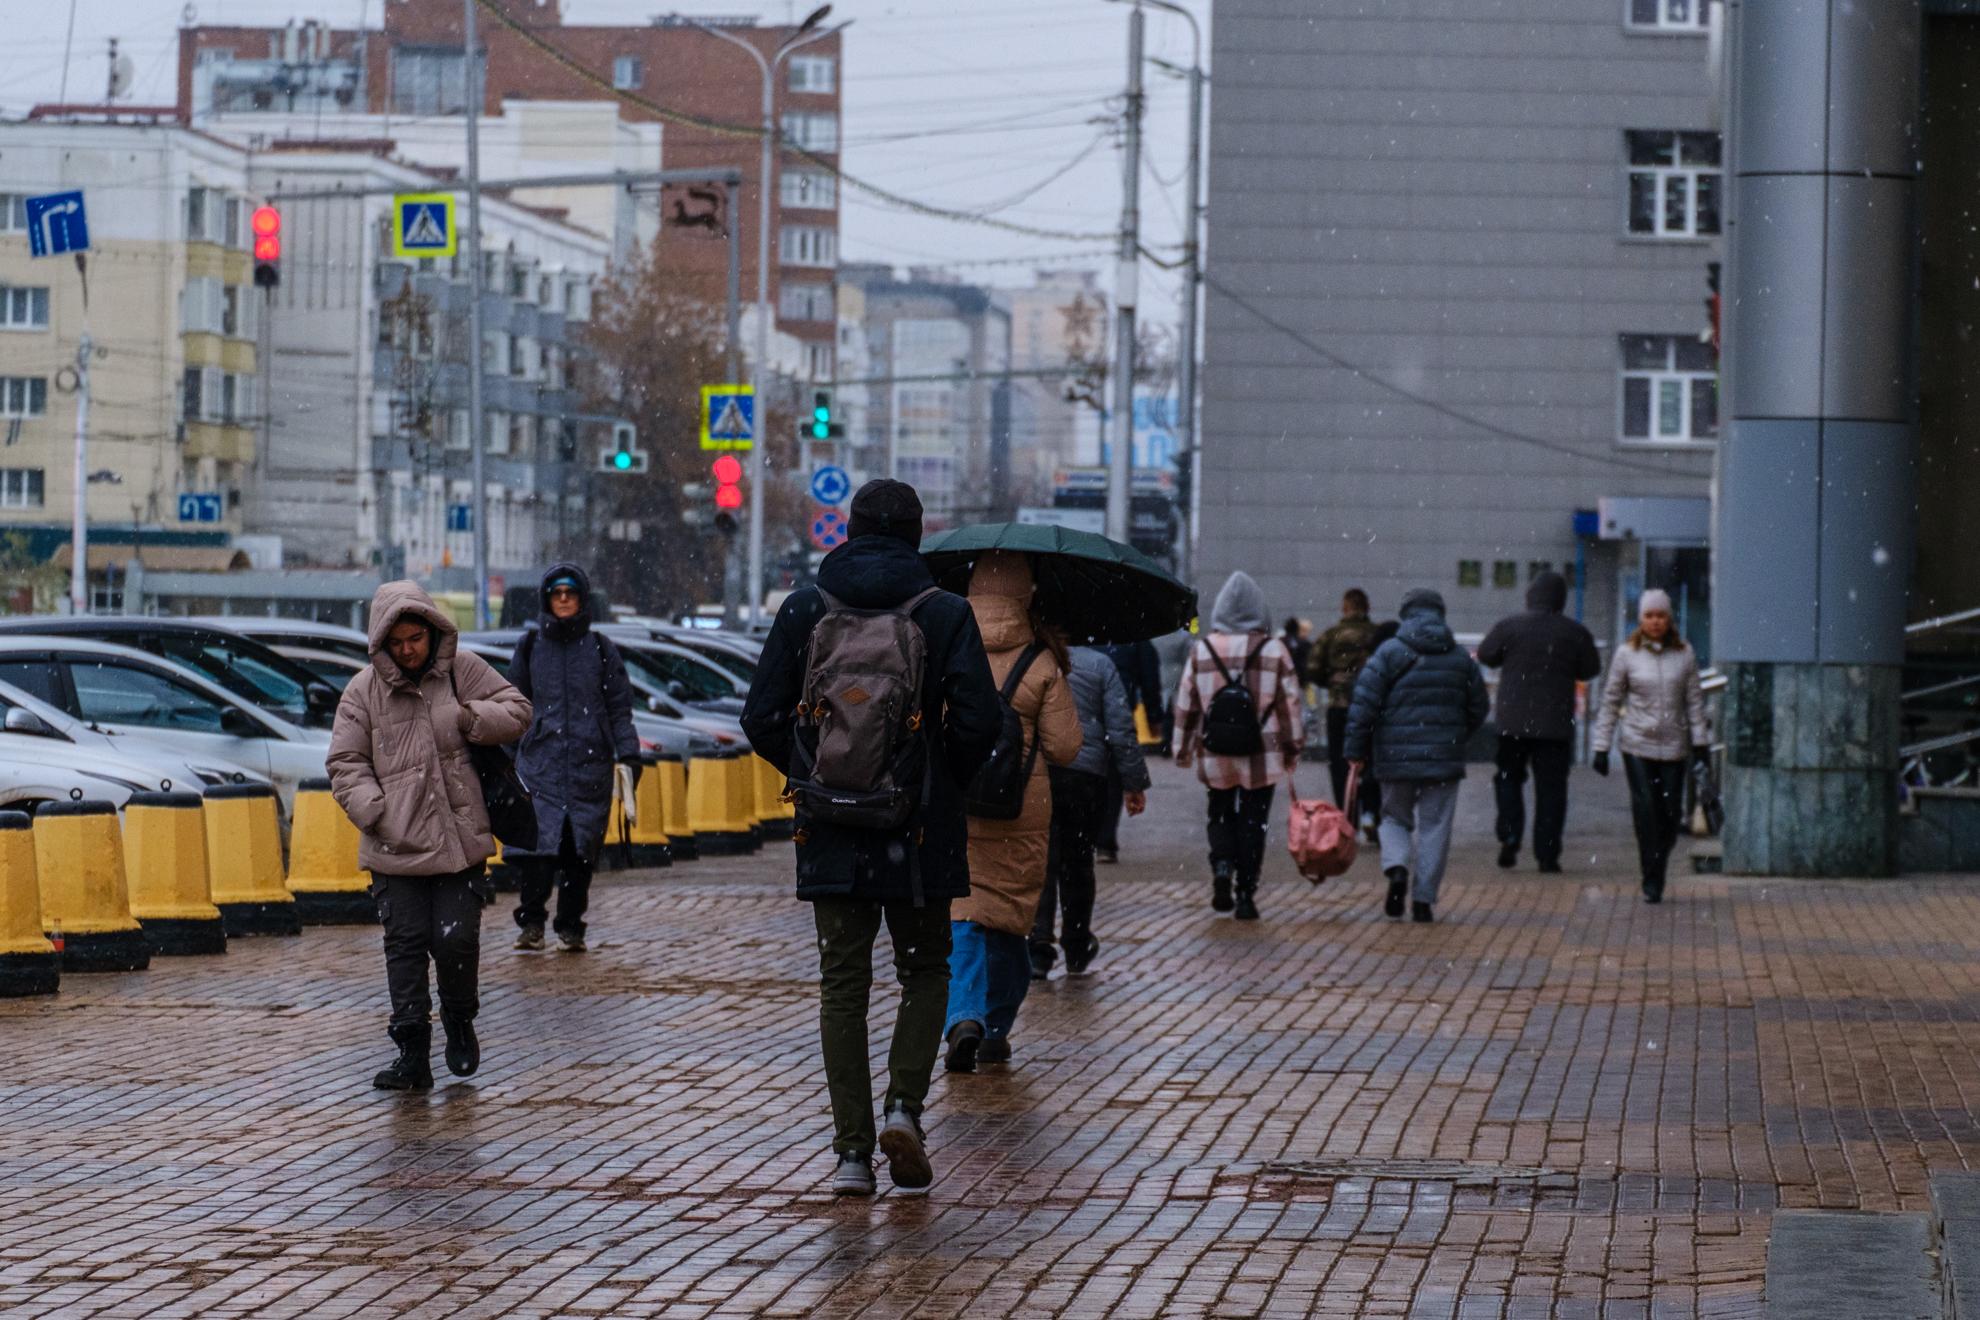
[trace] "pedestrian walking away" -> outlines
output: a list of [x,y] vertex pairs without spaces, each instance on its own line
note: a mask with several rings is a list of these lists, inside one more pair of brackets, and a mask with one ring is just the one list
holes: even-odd
[[1082,750],[1082,726],[1066,681],[1067,650],[1042,632],[1032,610],[1034,578],[1026,555],[994,551],[981,557],[970,576],[969,598],[1005,708],[999,711],[1006,729],[984,774],[998,783],[993,791],[984,780],[971,786],[968,821],[970,894],[952,906],[949,1005],[944,1028],[949,1072],[972,1072],[978,1062],[1007,1062],[1011,1057],[1010,1035],[1030,981],[1028,946],[1045,884],[1053,810],[1048,768],[1069,766]]
[[[1345,747],[1346,720],[1356,678],[1382,639],[1369,616],[1369,600],[1362,588],[1351,587],[1342,595],[1340,620],[1313,642],[1301,672],[1306,681],[1326,690],[1326,730],[1330,777],[1335,805],[1345,810],[1348,763]],[[1372,842],[1380,810],[1380,785],[1366,776],[1360,781],[1359,810]]]
[[[820,962],[820,1037],[834,1124],[835,1194],[871,1195],[875,1144],[886,1154],[895,1186],[918,1191],[933,1180],[920,1122],[941,1040],[948,997],[951,901],[969,894],[968,838],[961,791],[992,752],[1001,729],[1001,708],[974,615],[963,597],[938,590],[916,550],[922,538],[922,506],[912,486],[887,479],[864,484],[851,503],[848,541],[824,557],[816,581],[786,598],[767,637],[741,721],[753,748],[793,782],[797,897],[811,904]],[[882,1129],[876,1140],[867,1028],[874,942],[884,921],[902,994],[890,1049]]]
[[1612,749],[1622,753],[1639,853],[1642,895],[1647,903],[1661,903],[1666,888],[1668,864],[1684,822],[1684,788],[1687,760],[1709,759],[1709,738],[1697,656],[1674,628],[1669,595],[1654,588],[1643,593],[1639,605],[1639,625],[1612,660],[1594,733],[1592,769],[1606,777]]
[[1306,663],[1314,643],[1308,638],[1309,625],[1294,615],[1286,619],[1282,627],[1281,639],[1287,648],[1292,660],[1296,675],[1305,675]]
[[1446,621],[1444,599],[1435,590],[1417,589],[1404,595],[1398,633],[1377,648],[1356,680],[1346,723],[1347,760],[1382,783],[1381,860],[1387,887],[1383,911],[1392,919],[1401,917],[1407,896],[1413,921],[1432,922],[1448,857],[1466,744],[1488,717],[1489,695],[1479,666],[1456,641]]
[[1550,570],[1535,575],[1526,595],[1527,610],[1499,621],[1483,640],[1476,657],[1483,666],[1501,670],[1497,698],[1498,742],[1494,780],[1499,866],[1509,868],[1516,864],[1525,830],[1524,786],[1530,770],[1534,785],[1532,848],[1540,872],[1559,873],[1565,827],[1569,773],[1572,762],[1577,684],[1598,677],[1602,666],[1593,636],[1580,622],[1564,617],[1568,586],[1561,575]]
[[[1131,711],[1138,708],[1145,712],[1150,727],[1168,744],[1171,740],[1166,734],[1172,716],[1165,708],[1164,694],[1166,690],[1157,646],[1145,640],[1131,643],[1112,644],[1102,649],[1116,667]],[[1125,789],[1116,767],[1110,763],[1106,776],[1095,836],[1095,861],[1113,865],[1119,861],[1119,826],[1125,804]]]
[[1263,864],[1267,824],[1277,783],[1297,765],[1303,737],[1298,679],[1283,641],[1271,637],[1263,593],[1250,575],[1238,570],[1223,585],[1213,607],[1210,633],[1192,646],[1176,693],[1176,763],[1186,768],[1194,761],[1208,793],[1208,835],[1213,911],[1233,912],[1238,919],[1257,920],[1256,892]]
[[556,914],[552,927],[562,951],[584,952],[590,883],[607,828],[616,764],[630,767],[636,781],[641,769],[639,740],[632,721],[632,691],[623,660],[612,640],[592,629],[589,580],[581,568],[567,562],[553,566],[541,580],[539,624],[518,642],[510,668],[511,682],[533,703],[533,719],[518,748],[517,769],[535,801],[539,841],[535,851],[505,850],[504,860],[520,873],[520,901],[515,913],[517,949],[542,950],[550,893],[556,891]]
[[455,1075],[471,1075],[479,1067],[479,1045],[472,1023],[478,1012],[478,965],[481,909],[492,897],[485,865],[495,846],[479,777],[467,747],[515,743],[531,722],[530,702],[479,656],[458,649],[458,627],[415,582],[396,580],[379,586],[371,603],[368,638],[371,665],[349,681],[337,708],[326,763],[334,797],[360,833],[359,866],[370,873],[383,936],[391,1010],[388,1031],[400,1055],[373,1079],[379,1089],[416,1090],[432,1086],[429,960],[438,986],[447,1065]]

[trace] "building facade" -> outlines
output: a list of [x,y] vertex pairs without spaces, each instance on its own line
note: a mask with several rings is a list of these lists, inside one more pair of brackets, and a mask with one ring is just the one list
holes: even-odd
[[1012,342],[1012,422],[1012,494],[1019,505],[1049,504],[1059,471],[1102,462],[1102,399],[1078,398],[1080,373],[1072,364],[1104,357],[1108,343],[1109,305],[1094,272],[1082,270],[1040,270],[1031,287],[997,290],[996,299],[1010,317]]
[[1593,0],[1530,0],[1517,15],[1426,0],[1225,0],[1215,22],[1201,476],[1201,583],[1209,590],[1236,567],[1257,576],[1276,612],[1329,618],[1343,588],[1363,585],[1386,615],[1410,586],[1439,588],[1459,631],[1477,631],[1522,606],[1524,587],[1543,566],[1566,571],[1579,587],[1574,604],[1600,638],[1616,636],[1643,585],[1671,588],[1689,637],[1709,641],[1709,484],[1719,432],[1716,357],[1705,300],[1722,224],[1722,147],[1711,126],[1704,6]]

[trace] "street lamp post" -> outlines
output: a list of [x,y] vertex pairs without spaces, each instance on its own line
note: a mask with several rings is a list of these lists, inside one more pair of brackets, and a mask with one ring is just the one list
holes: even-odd
[[761,625],[764,540],[764,481],[765,407],[764,388],[772,311],[769,292],[771,203],[776,149],[779,137],[775,114],[775,75],[785,58],[800,47],[843,31],[849,22],[819,31],[816,26],[828,16],[832,6],[827,3],[809,14],[794,33],[767,56],[745,39],[679,13],[670,15],[671,20],[696,29],[744,50],[758,65],[762,80],[757,251],[757,315],[750,383],[755,397],[757,435],[748,453],[749,502],[747,535],[748,619],[752,627]]

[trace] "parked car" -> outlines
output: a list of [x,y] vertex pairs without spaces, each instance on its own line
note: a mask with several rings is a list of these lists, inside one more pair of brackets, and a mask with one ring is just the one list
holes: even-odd
[[[673,703],[646,690],[629,662],[628,673],[634,689],[635,701],[633,715],[635,730],[646,750],[682,757],[711,754],[741,739],[740,725],[717,716],[691,715]],[[480,633],[464,635],[461,645],[486,660],[507,679],[514,650],[523,630],[504,630],[493,633]]]
[[103,801],[121,809],[135,792],[159,791],[144,769],[124,760],[68,745],[32,746],[10,733],[0,733],[0,809],[32,813],[44,802]]
[[615,621],[614,627],[643,629],[652,640],[668,642],[690,651],[739,679],[746,693],[748,684],[753,680],[762,649],[762,641],[740,634],[723,631],[689,628],[656,619],[634,616]]
[[0,620],[0,637],[27,635],[94,640],[134,648],[189,667],[274,718],[299,727],[329,729],[339,696],[335,688],[265,645],[226,628],[186,620],[128,616],[29,616]]
[[369,661],[369,645],[367,635],[359,629],[311,621],[259,616],[199,616],[189,621],[235,632],[279,651],[292,647],[347,656],[361,665]]
[[274,647],[277,653],[309,670],[313,675],[330,684],[341,694],[353,678],[371,663],[368,659],[356,660],[341,652],[323,651],[298,646],[278,645]]
[[602,628],[626,654],[629,667],[636,665],[647,672],[659,692],[693,709],[734,717],[740,715],[750,683],[680,644],[652,637],[645,629],[616,624]]
[[200,791],[214,785],[269,784],[267,777],[216,759],[190,758],[168,743],[139,735],[112,733],[92,723],[80,720],[11,684],[0,682],[0,717],[6,732],[44,740],[38,743],[18,742],[12,744],[22,753],[47,752],[55,745],[67,743],[88,751],[153,768],[154,787],[161,791]]
[[329,731],[304,728],[283,720],[237,696],[194,669],[143,651],[80,637],[37,637],[0,634],[0,682],[8,683],[77,718],[113,734],[133,734],[170,744],[188,758],[218,760],[267,777],[274,784],[286,815],[299,780],[324,776]]

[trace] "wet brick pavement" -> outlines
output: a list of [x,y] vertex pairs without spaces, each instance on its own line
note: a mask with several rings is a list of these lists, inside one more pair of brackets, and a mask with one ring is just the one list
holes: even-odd
[[1850,885],[1682,878],[1661,909],[1634,901],[1618,785],[1581,775],[1569,876],[1492,868],[1483,777],[1470,780],[1442,921],[1430,929],[1382,922],[1373,863],[1311,892],[1275,851],[1257,926],[1212,916],[1200,878],[1200,794],[1163,766],[1152,815],[1131,827],[1123,866],[1103,872],[1097,976],[1037,989],[1020,1022],[1014,1066],[936,1082],[928,1118],[940,1179],[929,1197],[835,1203],[823,1193],[829,1134],[816,1058],[810,924],[789,893],[787,849],[601,881],[590,955],[511,953],[506,909],[487,914],[483,1074],[411,1099],[371,1092],[367,1078],[388,1056],[376,931],[313,929],[299,939],[242,940],[223,958],[160,959],[147,974],[67,978],[59,998],[0,1003],[0,1312],[8,1316],[1185,1316],[1758,1317],[1769,1216],[1782,1207],[1924,1208],[1927,1173],[1980,1158],[1970,1099],[1980,1093],[1980,892],[1954,880]]

